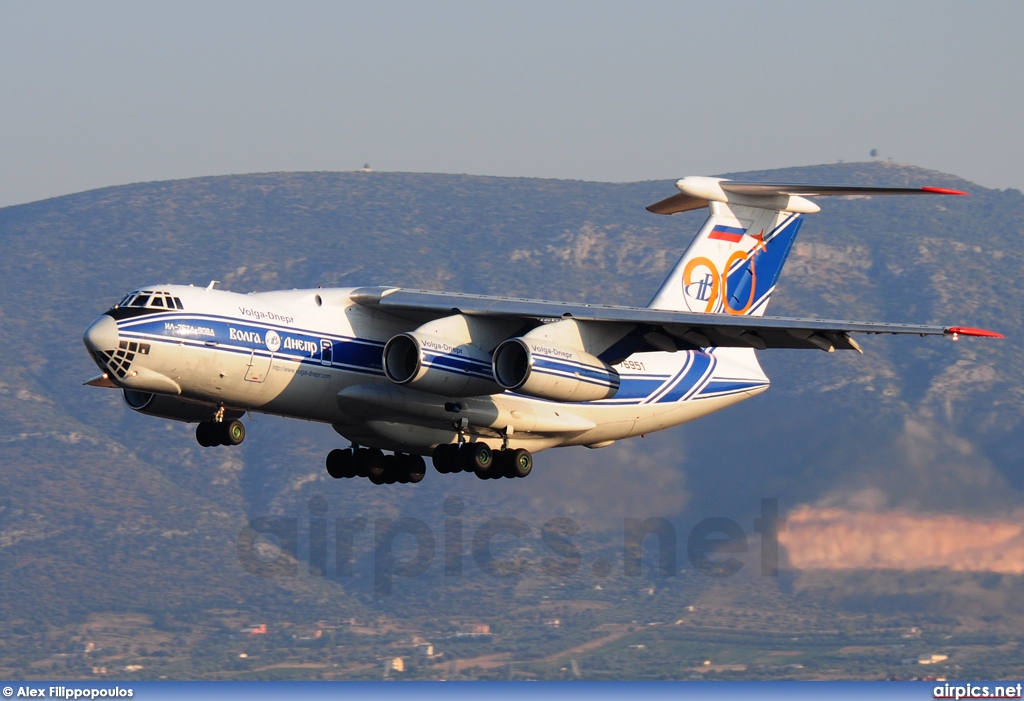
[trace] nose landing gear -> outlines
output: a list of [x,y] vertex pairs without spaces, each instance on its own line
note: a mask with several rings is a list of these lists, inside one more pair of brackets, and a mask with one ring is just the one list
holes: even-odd
[[244,440],[246,433],[244,425],[241,421],[236,419],[226,422],[205,421],[198,424],[196,431],[197,442],[203,447],[226,446],[240,445]]

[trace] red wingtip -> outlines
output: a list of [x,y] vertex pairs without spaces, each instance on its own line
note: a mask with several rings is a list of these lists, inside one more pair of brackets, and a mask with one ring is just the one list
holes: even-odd
[[969,196],[969,193],[962,191],[952,189],[933,187],[922,187],[920,191],[934,194],[968,196]]
[[967,327],[951,327],[946,329],[946,334],[952,334],[968,336],[999,338],[1006,338],[1003,334],[987,330]]

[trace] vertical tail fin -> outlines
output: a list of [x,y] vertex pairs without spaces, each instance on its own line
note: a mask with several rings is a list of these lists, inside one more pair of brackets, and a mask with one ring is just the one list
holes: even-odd
[[698,312],[740,314],[762,316],[802,223],[802,214],[773,209],[737,205],[712,201],[708,203],[711,214],[648,306],[652,308]]
[[804,197],[836,195],[963,195],[968,193],[941,188],[888,188],[853,186],[823,186],[800,184],[745,183],[710,177],[688,177],[675,182],[680,193],[647,207],[653,213],[668,214],[708,207],[710,216],[650,303],[650,308],[705,313],[722,313],[762,316],[802,223],[802,214],[818,212],[820,207]]

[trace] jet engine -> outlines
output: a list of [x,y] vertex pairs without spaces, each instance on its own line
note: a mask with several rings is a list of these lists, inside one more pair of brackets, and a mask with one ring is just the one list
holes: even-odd
[[394,383],[423,391],[454,397],[487,395],[501,392],[502,388],[495,383],[490,370],[490,357],[486,352],[469,343],[460,343],[448,338],[415,331],[396,335],[388,341],[383,352],[383,364],[385,375]]
[[[132,409],[140,413],[157,417],[191,423],[206,421],[212,420],[217,410],[215,406],[185,401],[177,398],[133,390],[125,389],[123,393],[125,403]],[[227,410],[224,415],[225,421],[242,417],[244,412]]]
[[493,355],[492,366],[494,378],[502,388],[537,397],[562,402],[582,402],[609,398],[615,395],[620,383],[619,375],[613,368],[596,357],[581,350],[527,337],[520,337],[507,340],[498,346]]

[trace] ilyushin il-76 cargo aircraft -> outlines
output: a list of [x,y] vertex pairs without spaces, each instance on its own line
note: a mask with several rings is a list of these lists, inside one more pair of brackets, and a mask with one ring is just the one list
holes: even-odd
[[707,207],[710,215],[646,308],[530,300],[384,287],[314,289],[240,294],[209,287],[154,284],[131,292],[87,327],[83,341],[103,373],[85,384],[122,389],[127,406],[143,414],[198,424],[195,437],[202,446],[238,445],[246,437],[242,416],[256,412],[328,423],[352,445],[330,451],[325,468],[333,478],[366,477],[376,484],[415,483],[424,479],[428,455],[439,473],[473,472],[482,479],[524,477],[532,472],[534,452],[561,446],[599,447],[687,422],[764,392],[770,386],[754,352],[771,348],[858,349],[855,334],[891,334],[1002,337],[996,333],[975,328],[772,317],[763,315],[805,215],[820,209],[809,197],[833,195],[962,195],[953,190],[749,183],[709,177],[687,177],[676,182],[678,193],[646,208],[665,215]]

